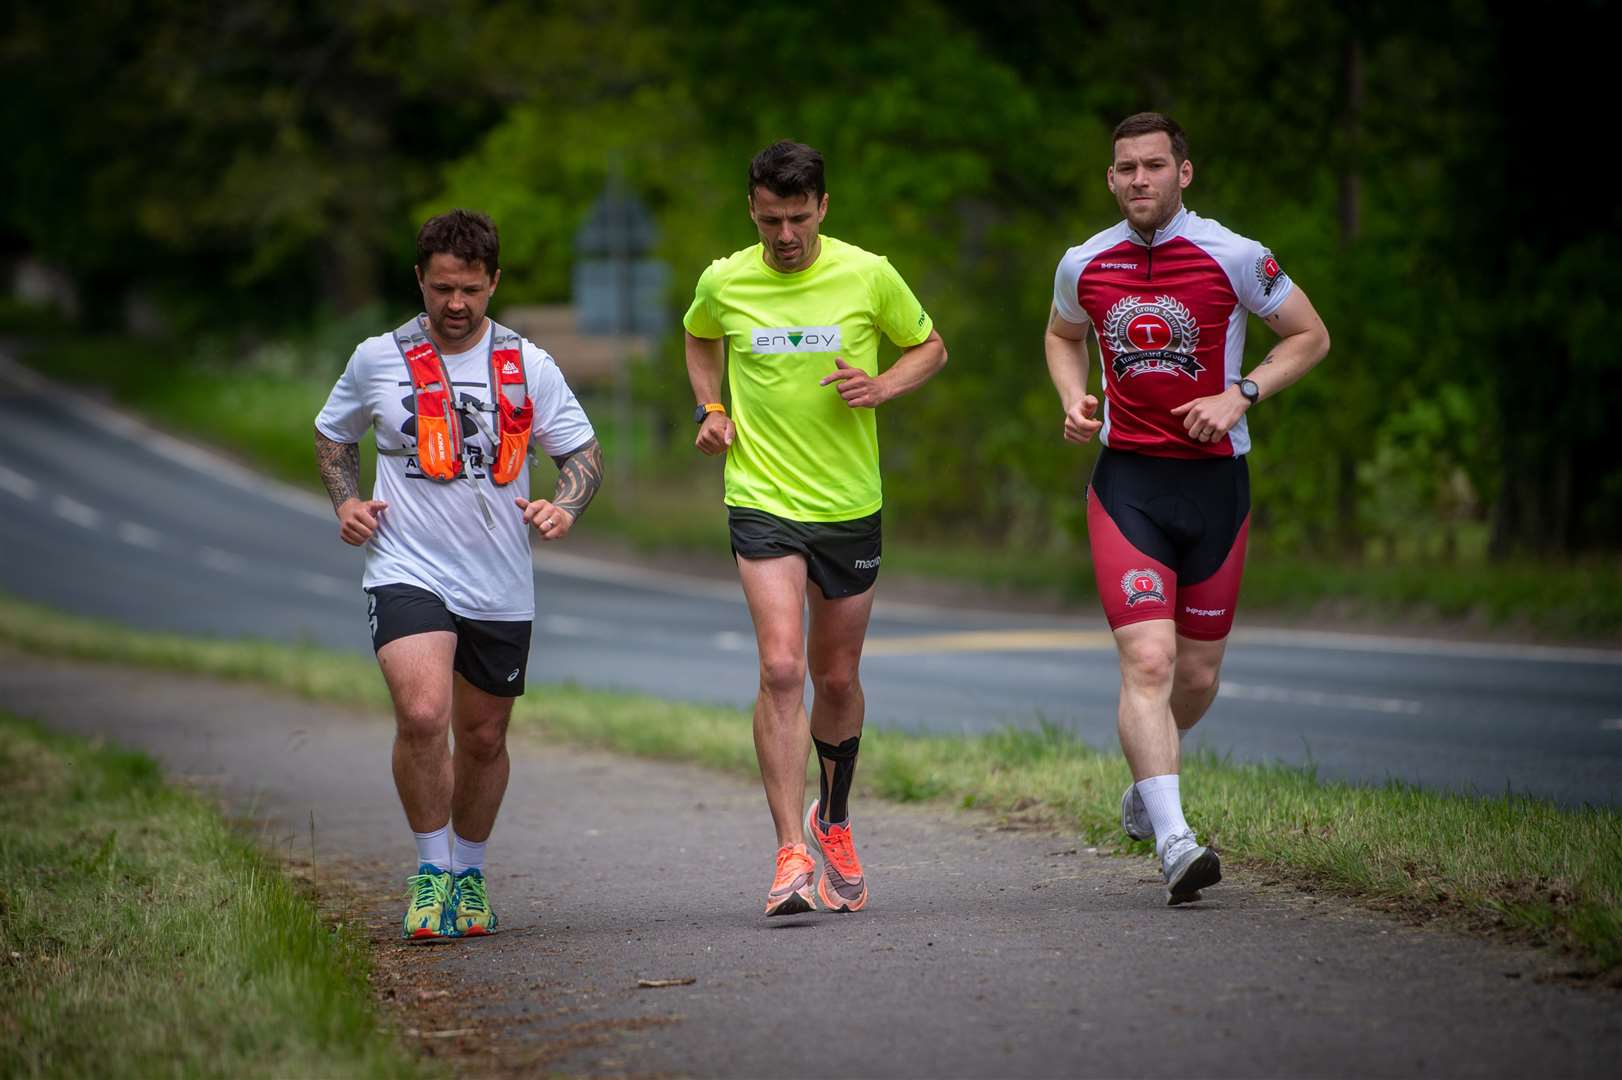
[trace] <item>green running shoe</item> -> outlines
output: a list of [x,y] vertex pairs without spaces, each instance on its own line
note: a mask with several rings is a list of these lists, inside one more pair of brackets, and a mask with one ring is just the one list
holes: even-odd
[[496,931],[498,919],[489,905],[485,880],[480,869],[470,868],[455,874],[451,905],[454,913],[452,933],[458,936],[482,936]]
[[431,864],[419,864],[418,872],[406,879],[410,890],[407,909],[403,919],[403,937],[412,940],[436,939],[455,935],[450,917],[451,895],[453,882],[451,874]]

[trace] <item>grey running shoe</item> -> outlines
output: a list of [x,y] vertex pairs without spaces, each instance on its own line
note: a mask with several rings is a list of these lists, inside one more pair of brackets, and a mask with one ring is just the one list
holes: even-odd
[[1162,856],[1163,874],[1167,885],[1168,907],[1200,900],[1200,890],[1221,881],[1220,861],[1216,851],[1199,845],[1192,833],[1169,836],[1164,848]]
[[1129,837],[1135,840],[1152,839],[1154,835],[1153,828],[1144,801],[1133,782],[1123,793],[1121,805],[1121,820],[1122,828]]

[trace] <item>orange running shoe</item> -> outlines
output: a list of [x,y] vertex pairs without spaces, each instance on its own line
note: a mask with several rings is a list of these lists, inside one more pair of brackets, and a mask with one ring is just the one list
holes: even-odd
[[764,908],[767,917],[798,914],[816,910],[811,884],[816,865],[808,855],[804,843],[782,846],[777,852],[775,877]]
[[856,912],[864,907],[868,899],[868,891],[862,869],[854,847],[849,825],[834,824],[824,830],[818,816],[820,800],[813,800],[807,816],[806,832],[823,857],[823,871],[817,883],[817,892],[827,910],[838,912]]

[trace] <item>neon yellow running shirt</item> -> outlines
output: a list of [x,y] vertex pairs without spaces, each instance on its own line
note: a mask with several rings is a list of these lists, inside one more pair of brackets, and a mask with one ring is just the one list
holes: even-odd
[[765,264],[761,243],[714,262],[701,275],[683,325],[695,338],[726,338],[727,374],[736,433],[725,466],[725,503],[800,521],[842,521],[869,515],[882,507],[875,409],[847,407],[834,384],[819,386],[819,380],[836,370],[834,358],[876,375],[880,332],[903,349],[922,343],[934,325],[902,278],[885,258],[823,234],[817,261],[798,273],[781,273]]

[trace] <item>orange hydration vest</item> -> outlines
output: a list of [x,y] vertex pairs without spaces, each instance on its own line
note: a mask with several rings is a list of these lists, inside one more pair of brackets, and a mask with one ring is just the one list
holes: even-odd
[[[393,450],[378,449],[385,456],[415,457],[423,474],[439,482],[451,482],[460,478],[472,479],[463,456],[463,416],[470,418],[490,443],[489,476],[497,486],[509,484],[520,475],[530,454],[534,409],[529,397],[520,335],[491,321],[491,341],[488,360],[490,403],[463,393],[459,402],[445,363],[425,329],[425,316],[420,314],[394,331],[394,339],[406,364],[413,389],[417,425],[416,446]],[[475,486],[475,493],[488,528],[494,524],[485,496]],[[486,422],[486,413],[493,415],[494,426]]]

